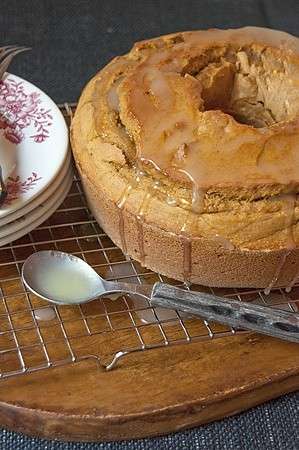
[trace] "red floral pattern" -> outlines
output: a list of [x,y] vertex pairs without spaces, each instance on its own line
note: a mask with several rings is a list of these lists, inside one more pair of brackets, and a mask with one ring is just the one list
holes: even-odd
[[20,194],[24,193],[33,188],[36,184],[42,177],[39,177],[37,173],[33,172],[31,173],[33,174],[24,181],[21,181],[19,176],[13,177],[9,177],[7,183],[6,182],[7,196],[4,205],[10,205],[13,201],[18,199],[20,195]]
[[10,77],[0,81],[0,110],[3,114],[0,117],[0,129],[4,130],[4,135],[6,139],[15,144],[19,144],[25,137],[23,130],[31,125],[35,128],[36,132],[30,136],[36,143],[40,143],[49,137],[49,133],[48,129],[52,124],[53,117],[50,113],[50,109],[46,110],[41,106],[40,94],[36,92],[28,93],[24,92],[24,84],[22,81],[18,82]]

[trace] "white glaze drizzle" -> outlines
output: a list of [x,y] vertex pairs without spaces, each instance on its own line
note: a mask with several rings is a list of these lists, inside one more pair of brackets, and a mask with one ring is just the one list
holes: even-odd
[[[268,296],[272,288],[276,285],[280,278],[282,273],[288,257],[296,246],[296,243],[294,239],[293,230],[294,214],[295,210],[296,194],[283,194],[278,196],[274,200],[282,201],[282,206],[281,210],[285,217],[285,224],[287,236],[286,241],[286,245],[287,249],[283,254],[271,280],[268,286],[265,288],[264,293]],[[293,287],[291,285],[285,289]]]
[[154,181],[153,185],[148,188],[140,205],[138,212],[136,216],[136,224],[137,226],[138,238],[139,256],[141,264],[144,264],[146,255],[144,247],[144,217],[147,212],[153,195],[153,191],[159,188],[160,182],[158,181]]
[[37,321],[48,321],[52,320],[56,318],[56,314],[54,309],[51,307],[47,307],[45,308],[39,308],[34,310],[34,315]]
[[124,225],[124,220],[123,209],[126,201],[133,187],[131,184],[128,184],[124,190],[116,204],[119,217],[119,232],[121,244],[121,247],[124,254],[128,253],[127,252],[127,247],[125,234]]
[[286,286],[285,291],[288,293],[290,293],[293,287],[298,280],[299,276],[299,268],[296,272],[295,276],[293,278],[290,283]]

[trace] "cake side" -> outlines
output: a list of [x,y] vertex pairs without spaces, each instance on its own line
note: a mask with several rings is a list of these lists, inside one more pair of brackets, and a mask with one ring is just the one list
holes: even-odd
[[[241,288],[245,287],[264,288],[270,285],[287,287],[298,274],[299,256],[299,248],[295,249],[285,257],[285,249],[252,251],[228,248],[221,241],[217,242],[213,239],[198,238],[184,241],[180,236],[170,233],[155,226],[143,222],[140,227],[137,216],[123,210],[121,229],[119,225],[120,218],[118,209],[108,196],[102,191],[98,189],[82,174],[82,181],[89,206],[94,216],[102,228],[110,237],[114,243],[126,253],[146,267],[170,278],[213,287],[234,287]],[[283,258],[285,258],[283,271],[277,270]]]

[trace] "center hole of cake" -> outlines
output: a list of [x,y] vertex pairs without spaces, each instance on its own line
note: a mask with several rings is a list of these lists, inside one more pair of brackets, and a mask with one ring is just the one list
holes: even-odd
[[289,120],[298,113],[298,102],[291,101],[299,97],[299,87],[291,84],[287,72],[294,70],[296,64],[289,59],[286,63],[281,57],[279,49],[272,49],[254,48],[249,46],[243,48],[239,51],[229,48],[211,49],[205,56],[205,65],[197,64],[199,70],[193,71],[192,66],[189,72],[201,82],[202,88],[202,96],[204,103],[204,110],[220,110],[232,116],[240,123],[250,125],[257,128],[266,127],[282,121]]

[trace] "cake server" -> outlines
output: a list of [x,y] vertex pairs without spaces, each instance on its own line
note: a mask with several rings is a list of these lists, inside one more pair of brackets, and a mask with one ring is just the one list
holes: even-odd
[[108,281],[99,276],[95,270],[80,258],[63,252],[50,250],[37,252],[31,255],[24,263],[22,270],[22,278],[25,285],[31,292],[49,302],[61,305],[73,305],[87,303],[101,296],[118,293],[137,294],[147,298],[151,306],[174,309],[203,318],[208,321],[214,321],[234,327],[254,331],[275,337],[299,343],[299,314],[295,313],[221,297],[206,293],[189,291],[163,283],[158,282],[153,285],[143,285],[114,281]]

